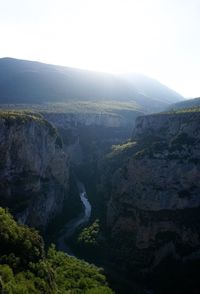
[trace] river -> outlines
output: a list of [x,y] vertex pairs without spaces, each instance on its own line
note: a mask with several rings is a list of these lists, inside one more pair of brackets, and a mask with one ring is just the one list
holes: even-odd
[[[91,210],[92,208],[87,196],[84,185],[80,182],[78,182],[79,193],[80,199],[83,205],[84,209],[82,213],[77,217],[71,220],[70,222],[66,223],[60,232],[56,243],[59,250],[63,251],[72,256],[75,256],[70,247],[66,244],[68,239],[73,236],[77,229],[81,226],[88,223],[91,215]],[[108,273],[109,273],[109,277],[111,282],[119,292],[118,293],[132,293],[136,292],[146,294],[152,294],[153,292],[146,290],[141,284],[140,287],[133,281],[126,278],[126,276],[123,276],[122,272],[115,270],[115,268],[107,263],[98,262],[98,266],[105,268]],[[121,287],[123,290],[121,292]]]
[[78,184],[80,199],[84,207],[84,211],[77,217],[73,219],[69,222],[65,224],[65,225],[60,232],[57,241],[57,247],[58,249],[67,253],[70,255],[74,255],[71,249],[67,246],[66,242],[69,238],[73,236],[73,235],[80,226],[85,224],[89,221],[91,214],[91,210],[92,208],[87,196],[84,185],[80,182],[76,183]]

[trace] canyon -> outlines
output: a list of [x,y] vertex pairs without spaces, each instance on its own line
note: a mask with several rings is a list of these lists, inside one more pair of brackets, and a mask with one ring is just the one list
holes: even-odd
[[[86,80],[82,82],[83,71],[30,63],[9,60],[10,67],[3,81],[3,93],[10,95],[12,105],[0,103],[0,206],[9,209],[19,223],[36,228],[41,232],[47,244],[56,243],[58,249],[104,267],[112,287],[117,293],[124,294],[132,292],[161,294],[176,293],[199,293],[195,290],[200,288],[198,278],[200,255],[200,183],[200,112],[195,100],[195,108],[176,107],[186,103],[170,104],[179,101],[181,97],[163,87],[155,81],[135,76],[131,83],[131,77],[126,77],[126,83],[120,82],[116,90],[114,86],[119,81],[110,76],[97,74],[92,82],[92,73],[88,73]],[[33,74],[32,69],[37,70],[44,84],[36,76],[34,83],[50,90],[50,80],[52,93],[48,101],[48,92],[40,103],[40,95],[36,91],[27,96],[22,95],[23,104],[16,102],[21,93],[21,86],[15,100],[14,92],[10,94],[7,83],[10,78],[14,86],[18,83],[15,79],[19,74],[21,83]],[[107,80],[99,95],[102,99],[85,98],[87,85],[90,85],[91,95]],[[56,103],[55,98],[61,82],[67,94],[66,99],[60,94]],[[74,89],[72,81],[78,81],[85,92]],[[70,92],[78,97],[70,100]],[[64,81],[71,85],[70,89],[64,86]],[[61,73],[64,80],[58,81]],[[163,101],[158,98],[163,93]],[[120,99],[120,93],[126,96]],[[7,63],[8,59],[0,62]],[[128,98],[127,93],[133,95]],[[53,75],[56,79],[52,82]]]
[[[75,117],[70,115],[46,113],[38,114],[5,112],[1,117],[1,205],[9,207],[16,216],[19,222],[33,226],[45,231],[49,224],[66,212],[66,206],[70,211],[70,185],[77,189],[77,182],[70,183],[70,173],[84,181],[89,199],[92,205],[92,211],[90,223],[98,218],[101,224],[100,230],[104,240],[101,244],[102,252],[95,252],[95,259],[103,257],[106,265],[108,260],[117,267],[121,267],[127,276],[137,276],[140,272],[147,276],[152,273],[169,258],[183,265],[195,261],[199,260],[200,232],[199,208],[200,204],[199,194],[200,166],[200,156],[199,149],[200,135],[199,130],[200,116],[199,112],[165,113],[136,117],[134,129],[126,126],[132,139],[127,142],[129,135],[121,137],[123,132],[124,124],[111,118],[101,120],[85,116]],[[78,209],[71,218],[66,218],[62,224],[64,232],[60,246],[64,249],[71,220],[75,217],[77,225],[71,235],[81,228],[82,219],[78,217],[83,209],[77,190],[75,196],[71,201],[78,203]],[[87,258],[87,254],[81,248],[81,255]],[[75,254],[79,254],[79,249],[75,248]],[[110,152],[111,145],[118,143],[112,147]]]

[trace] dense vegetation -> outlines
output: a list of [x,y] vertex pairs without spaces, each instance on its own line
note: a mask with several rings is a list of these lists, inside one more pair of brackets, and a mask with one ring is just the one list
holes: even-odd
[[175,114],[187,113],[200,112],[200,105],[198,106],[194,106],[181,108],[173,109],[166,113]]
[[42,115],[29,110],[30,111],[26,110],[27,111],[20,109],[22,110],[2,110],[4,109],[0,110],[0,119],[6,120],[5,121],[5,123],[9,126],[16,124],[25,124],[29,122],[35,122],[41,124],[45,126],[49,129],[50,134],[54,135],[55,134],[58,132],[56,130],[47,120],[43,119]]
[[130,141],[130,140],[122,144],[114,145],[112,146],[112,150],[107,156],[108,158],[112,158],[112,157],[120,154],[121,153],[126,152],[127,154],[127,151],[132,150],[133,147],[135,146],[136,142]]
[[98,101],[94,99],[93,101],[86,101],[88,100],[83,101],[79,100],[73,101],[69,101],[61,103],[61,102],[37,104],[2,104],[1,107],[8,110],[13,110],[20,109],[26,111],[31,111],[35,113],[41,112],[56,113],[89,113],[108,114],[113,115],[111,114],[116,114],[122,111],[135,112],[140,114],[140,106],[136,102],[132,101],[122,102],[113,100],[107,101]]
[[82,293],[91,294],[105,293],[109,294],[113,293],[112,290],[107,287],[106,281],[101,269],[98,268],[85,262],[69,256],[64,253],[56,251],[55,247],[51,246],[46,254],[43,241],[38,232],[33,229],[17,224],[11,215],[7,211],[2,208],[0,208],[0,266],[0,292],[6,294],[36,293],[55,294],[69,293],[74,294]]
[[81,243],[86,246],[96,246],[97,244],[97,240],[100,230],[99,220],[98,219],[90,225],[90,226],[83,229],[78,238],[78,242]]
[[5,110],[1,110],[0,114],[0,118],[3,119],[12,121],[18,123],[25,123],[32,120],[33,121],[41,121],[43,120],[41,115],[40,114],[32,113],[27,111]]

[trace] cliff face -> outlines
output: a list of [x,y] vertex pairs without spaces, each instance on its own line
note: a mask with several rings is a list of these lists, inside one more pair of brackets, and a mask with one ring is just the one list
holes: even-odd
[[64,199],[68,197],[69,175],[69,160],[67,156],[63,151],[62,146],[62,142],[54,128],[47,122],[39,117],[16,113],[1,113],[0,118],[0,154],[1,158],[0,163],[0,205],[9,207],[15,214],[21,222],[26,224],[44,229],[48,224],[62,209]]
[[200,120],[200,116],[199,112],[181,112],[179,113],[165,113],[143,116],[138,117],[136,121],[135,126],[133,133],[133,139],[136,140],[148,137],[152,137],[154,141],[156,136],[160,139],[167,139],[171,140],[174,139],[173,137],[185,134],[192,138],[193,137],[200,136],[199,126]]
[[87,164],[97,160],[99,158],[114,144],[118,144],[128,139],[131,135],[133,122],[140,112],[136,111],[123,111],[120,113],[108,113],[92,112],[86,113],[83,108],[83,112],[63,113],[43,112],[41,115],[56,127],[62,137],[65,151],[69,154],[71,161],[76,165]]
[[170,255],[179,260],[187,260],[199,256],[200,236],[200,134],[200,113],[184,113],[182,114],[162,114],[139,117],[136,121],[136,125],[133,134],[134,143],[130,146],[112,157],[110,161],[111,167],[107,172],[108,179],[106,184],[108,188],[107,193],[111,195],[108,205],[107,216],[107,225],[110,230],[111,243],[116,257],[132,267],[146,268],[150,269],[159,264],[165,257]]
[[81,125],[88,126],[93,125],[97,126],[116,127],[125,127],[130,125],[130,121],[121,115],[101,113],[43,113],[43,116],[48,120],[57,125],[57,127],[77,127]]

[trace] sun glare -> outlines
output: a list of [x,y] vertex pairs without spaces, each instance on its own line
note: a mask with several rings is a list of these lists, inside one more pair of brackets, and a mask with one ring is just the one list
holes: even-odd
[[[18,0],[17,4],[10,0],[4,2],[0,1],[0,22],[1,44],[0,55],[33,60],[99,71],[116,73],[127,72],[138,72],[155,77],[186,96],[191,96],[200,91],[196,78],[192,74],[198,72],[200,61],[199,54],[200,42],[198,29],[200,25],[198,13],[200,6],[199,0],[167,0],[139,0],[83,0],[57,0],[30,1]],[[188,69],[183,71],[183,64]]]

